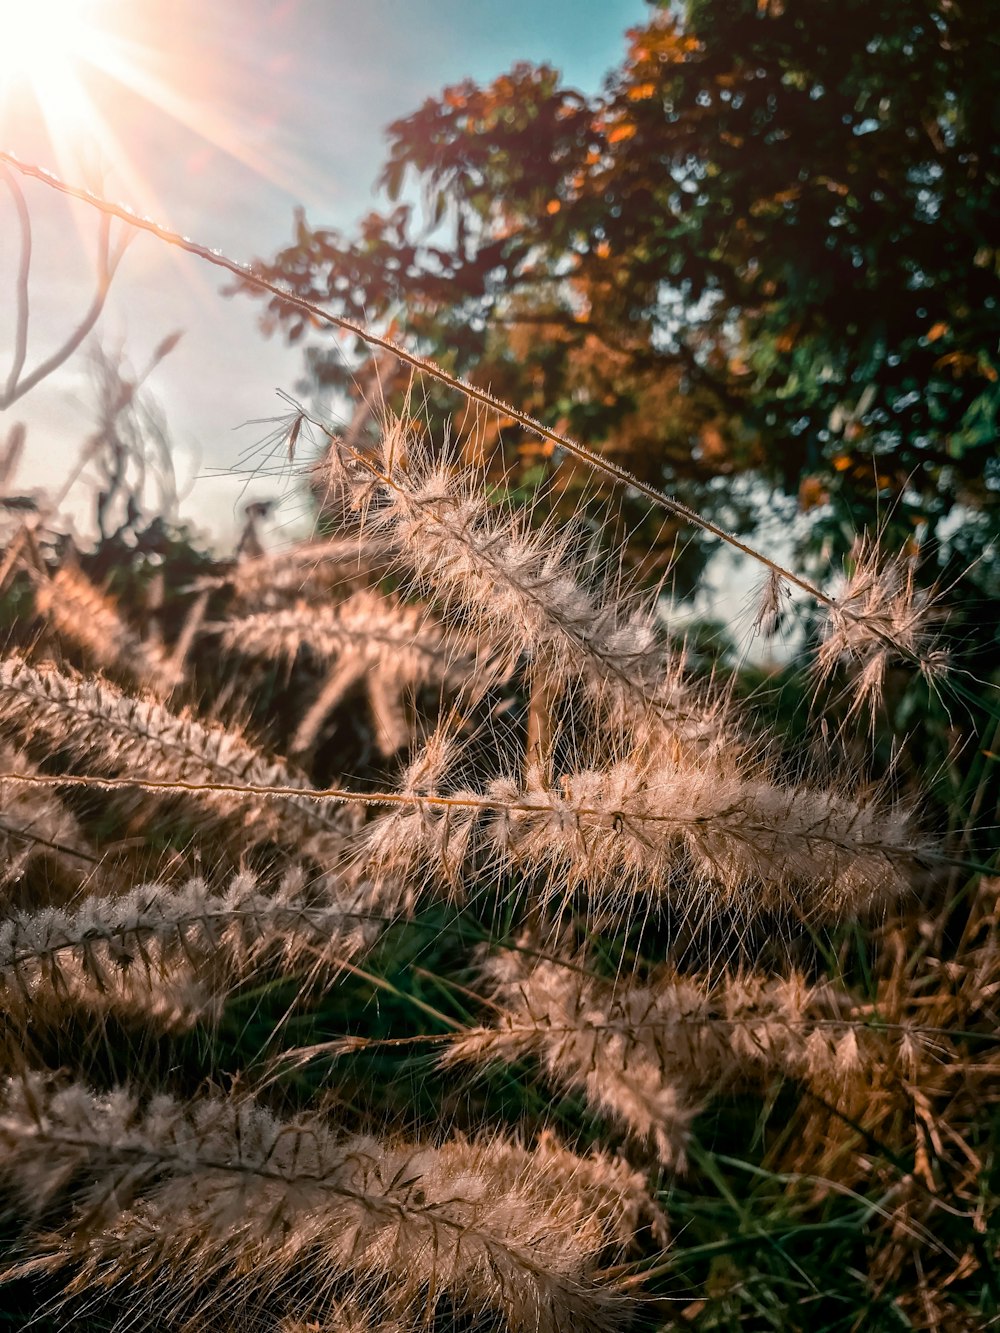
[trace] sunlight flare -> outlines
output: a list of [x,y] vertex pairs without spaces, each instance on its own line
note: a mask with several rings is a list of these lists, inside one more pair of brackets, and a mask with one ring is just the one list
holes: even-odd
[[250,109],[243,105],[223,108],[214,92],[211,62],[196,28],[161,0],[0,0],[0,138],[16,146],[32,123],[42,126],[62,173],[95,172],[92,185],[99,190],[108,171],[113,172],[137,209],[160,211],[146,177],[148,164],[139,160],[137,128],[162,117],[271,182],[297,193],[304,170],[301,162],[263,146],[245,131]]
[[71,120],[78,114],[82,92],[79,76],[82,64],[100,64],[112,37],[98,23],[96,0],[33,0],[29,5],[20,0],[0,0],[0,31],[4,35],[0,53],[0,97],[5,102],[16,93],[26,91],[34,95],[51,129],[56,122]]

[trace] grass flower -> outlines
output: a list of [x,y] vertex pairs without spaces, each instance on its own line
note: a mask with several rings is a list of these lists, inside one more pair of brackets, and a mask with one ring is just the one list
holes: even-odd
[[[623,1328],[629,1302],[601,1275],[600,1256],[613,1250],[622,1219],[619,1205],[581,1210],[579,1194],[563,1160],[546,1151],[514,1163],[496,1140],[425,1146],[344,1135],[316,1116],[283,1121],[249,1098],[206,1097],[185,1105],[161,1094],[144,1104],[124,1087],[101,1095],[79,1084],[60,1086],[33,1074],[8,1080],[0,1109],[0,1174],[19,1200],[20,1218],[30,1221],[69,1205],[76,1220],[68,1233],[49,1232],[45,1269],[68,1266],[102,1287],[150,1288],[150,1298],[133,1306],[132,1319],[148,1324],[194,1311],[210,1283],[216,1317],[305,1292],[314,1311],[322,1312],[350,1294],[378,1293],[397,1314],[433,1308],[444,1299],[473,1313],[491,1310],[504,1316],[510,1328],[538,1333]],[[584,1166],[582,1191],[602,1189]],[[72,1229],[84,1227],[86,1239],[75,1244]],[[621,1192],[613,1175],[602,1188]]]

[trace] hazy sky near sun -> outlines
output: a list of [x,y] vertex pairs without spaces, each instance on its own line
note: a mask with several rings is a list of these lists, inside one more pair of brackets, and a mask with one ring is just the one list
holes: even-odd
[[[0,85],[0,146],[78,183],[92,183],[95,161],[103,164],[103,193],[237,259],[269,256],[290,240],[293,208],[304,204],[311,221],[347,228],[377,201],[371,189],[384,157],[384,126],[466,75],[485,82],[518,60],[553,63],[581,91],[595,91],[624,52],[624,32],[649,12],[643,0],[195,0],[94,0],[87,11],[98,34],[90,62],[72,59],[76,79],[43,80],[36,52],[33,84]],[[147,236],[138,236],[125,256],[98,332],[107,346],[122,343],[130,362],[140,366],[164,335],[183,328],[185,338],[149,381],[169,420],[180,479],[193,483],[183,510],[220,534],[236,525],[242,482],[229,472],[268,428],[241,424],[281,412],[274,390],[294,387],[302,354],[256,331],[261,303],[220,296],[221,274]],[[97,220],[83,205],[69,205],[39,184],[24,183],[35,229],[28,366],[42,358],[87,305]],[[86,358],[80,353],[63,371],[0,415],[0,439],[17,419],[28,426],[29,450],[20,486],[58,482],[89,425]],[[17,242],[10,200],[0,188],[0,379],[5,379],[13,344],[12,301]],[[0,0],[0,42],[9,15],[25,0]],[[262,479],[252,484],[252,494],[274,494],[275,484]],[[47,132],[39,107],[48,96],[51,127]]]

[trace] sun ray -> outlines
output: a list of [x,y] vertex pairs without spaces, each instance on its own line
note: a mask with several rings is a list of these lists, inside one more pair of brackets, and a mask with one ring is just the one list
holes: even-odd
[[[296,198],[316,184],[304,158],[282,146],[259,120],[259,105],[247,104],[239,89],[249,86],[243,79],[221,96],[218,86],[220,64],[193,25],[178,19],[178,10],[161,0],[0,0],[0,144],[34,156],[26,144],[40,135],[61,176],[81,178],[98,193],[123,193],[138,214],[158,217],[169,211],[157,196],[155,182],[164,185],[161,163],[149,158],[165,127],[182,128],[198,145],[190,153],[221,153]],[[182,279],[202,303],[214,302],[214,289],[186,271]],[[85,220],[73,210],[72,221],[88,254],[93,242]],[[166,261],[173,266],[178,258],[170,251]]]
[[82,162],[97,159],[103,172],[111,171],[137,208],[147,212],[160,212],[140,169],[129,160],[115,124],[129,115],[128,97],[135,97],[269,182],[297,196],[310,173],[304,160],[247,131],[247,107],[220,108],[220,98],[192,94],[209,68],[206,53],[197,45],[196,34],[170,30],[170,43],[158,47],[156,37],[172,19],[168,6],[147,5],[137,29],[127,27],[138,15],[120,0],[0,0],[0,134],[31,106],[64,174],[78,174]]
[[100,60],[93,62],[103,73],[142,98],[211,145],[218,148],[263,178],[295,194],[304,165],[296,161],[279,163],[273,150],[265,153],[255,148],[243,124],[223,111],[184,94],[168,79],[151,67],[150,53],[134,49],[122,43],[110,43],[101,50]]

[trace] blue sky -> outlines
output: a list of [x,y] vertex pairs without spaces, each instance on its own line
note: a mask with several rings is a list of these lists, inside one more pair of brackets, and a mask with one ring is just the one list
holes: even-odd
[[[468,76],[484,82],[519,60],[553,63],[579,89],[593,92],[624,51],[624,32],[648,13],[643,0],[282,0],[93,0],[95,15],[118,43],[118,78],[84,67],[80,80],[90,104],[102,113],[118,161],[106,171],[105,193],[239,259],[271,254],[290,239],[294,205],[304,204],[311,220],[346,228],[375,202],[371,189],[383,157],[383,127],[447,85]],[[139,365],[164,335],[180,327],[186,336],[150,382],[170,422],[180,478],[192,484],[184,509],[220,534],[234,527],[243,480],[224,475],[262,430],[240,424],[278,413],[275,389],[294,385],[301,354],[257,333],[257,304],[220,297],[217,274],[141,236],[125,255],[100,331]],[[36,229],[32,298],[32,356],[38,360],[85,304],[95,221],[80,205],[70,208],[40,186],[25,186]],[[18,419],[29,427],[25,483],[57,482],[87,428],[86,364],[80,356],[57,376],[0,416],[0,437]],[[0,102],[0,144],[79,180],[97,154],[85,125],[76,145],[48,140],[30,91],[22,86]],[[13,345],[9,308],[15,249],[8,200],[2,197],[0,216],[0,375]],[[251,490],[267,493],[272,484],[259,481]]]

